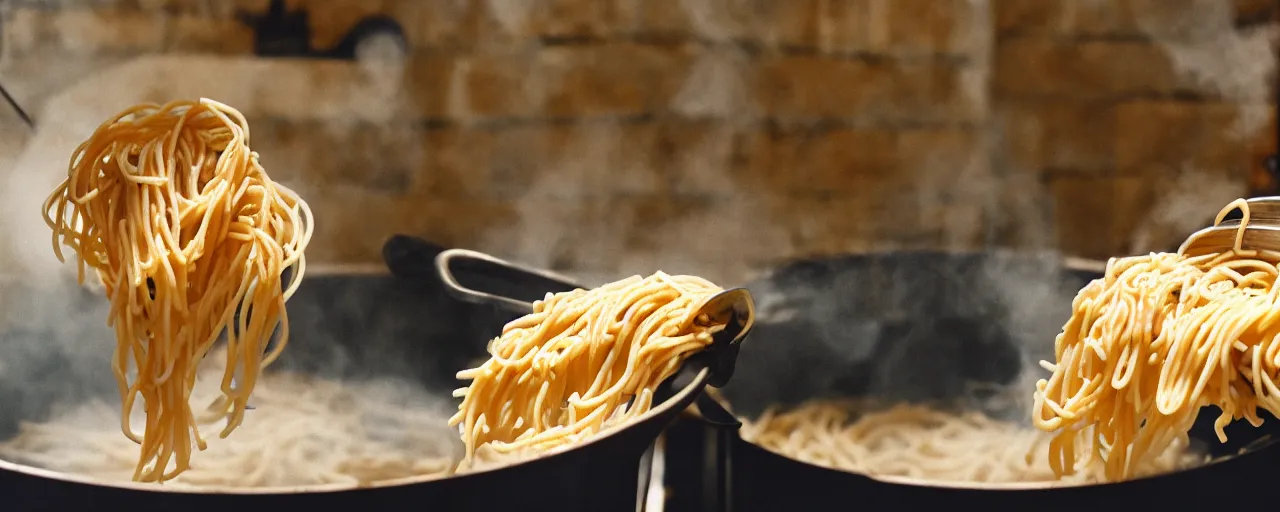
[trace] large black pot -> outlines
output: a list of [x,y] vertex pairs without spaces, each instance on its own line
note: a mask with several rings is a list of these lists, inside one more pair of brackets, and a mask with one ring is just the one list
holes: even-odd
[[[740,356],[735,378],[722,392],[736,418],[683,419],[667,430],[665,481],[672,491],[668,510],[768,511],[838,507],[861,510],[925,510],[934,508],[988,510],[1083,510],[1134,505],[1154,509],[1180,509],[1196,503],[1217,504],[1225,497],[1212,489],[1232,489],[1240,499],[1265,501],[1280,497],[1280,490],[1272,482],[1280,466],[1272,436],[1280,430],[1280,423],[1268,416],[1264,426],[1256,429],[1243,422],[1228,427],[1229,443],[1219,445],[1211,426],[1217,410],[1204,412],[1190,434],[1219,458],[1214,463],[1180,472],[1115,484],[1060,487],[1037,485],[942,484],[903,478],[882,478],[824,468],[785,457],[743,440],[737,432],[737,418],[755,418],[769,404],[792,405],[811,398],[872,397],[886,402],[956,399],[965,380],[1022,388],[1029,401],[1033,390],[1017,378],[1025,365],[1052,358],[1053,340],[1070,314],[1071,300],[1083,285],[1100,275],[1098,265],[1066,264],[1056,257],[1009,253],[962,254],[938,252],[914,252],[849,256],[793,262],[747,285],[758,301],[752,348]],[[987,410],[991,414],[1029,423],[1024,411]]]
[[[693,376],[678,375],[667,399],[635,423],[606,433],[574,449],[504,467],[449,477],[417,478],[359,488],[230,490],[177,491],[154,485],[98,481],[0,461],[0,511],[48,510],[63,511],[110,510],[198,511],[316,509],[385,510],[636,510],[638,497],[647,485],[650,448],[662,429],[696,397],[707,377],[705,369]],[[439,248],[402,238],[388,245],[388,259],[402,262],[395,277],[384,273],[310,273],[288,305],[293,338],[275,368],[344,379],[398,377],[417,382],[432,393],[446,398],[458,384],[453,375],[485,354],[485,343],[517,314],[489,306],[463,303],[445,294],[432,262]],[[35,294],[28,303],[7,305],[11,328],[0,339],[0,360],[9,363],[0,369],[0,439],[14,434],[18,422],[47,420],[51,403],[81,400],[91,396],[116,396],[109,363],[113,336],[104,324],[107,312],[105,301],[87,291]],[[551,290],[508,290],[518,296],[539,296]]]

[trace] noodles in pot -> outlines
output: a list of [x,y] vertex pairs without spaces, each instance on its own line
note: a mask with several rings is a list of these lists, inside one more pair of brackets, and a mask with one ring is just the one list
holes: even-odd
[[[900,476],[940,482],[969,483],[1053,482],[1058,480],[1049,463],[1046,445],[1051,435],[1018,424],[996,420],[976,411],[958,413],[923,405],[900,404],[886,410],[864,412],[854,402],[816,400],[787,411],[771,408],[754,421],[745,422],[741,432],[744,439],[787,457],[827,468],[880,476]],[[1154,474],[1192,466],[1203,461],[1178,440],[1167,451],[1138,468],[1138,474]],[[1073,483],[1106,481],[1102,464],[1087,466],[1066,481]]]
[[[254,393],[255,411],[247,416],[234,437],[211,440],[208,448],[190,468],[165,484],[170,486],[193,487],[221,486],[243,488],[336,484],[361,485],[396,478],[447,473],[461,454],[461,445],[443,422],[448,416],[443,402],[434,407],[434,399],[399,381],[344,383],[322,378],[288,373],[265,374]],[[127,480],[132,476],[136,462],[136,446],[114,428],[118,409],[96,400],[60,412],[45,423],[22,423],[16,436],[0,444],[0,458],[52,470],[111,480]],[[201,368],[193,399],[207,402],[221,393],[218,384],[224,371],[222,358],[210,357],[209,366]],[[200,418],[201,427],[224,425],[227,419],[217,412]]]
[[1225,252],[1205,255],[1160,254],[1110,259],[1104,277],[1088,284],[1074,300],[1072,316],[1056,339],[1055,362],[1041,364],[1053,374],[1036,385],[1033,421],[1038,428],[1054,434],[1049,450],[1053,472],[1069,476],[1096,457],[1103,461],[1108,479],[1121,479],[1137,474],[1137,469],[1184,440],[1202,406],[1215,405],[1222,411],[1215,424],[1220,441],[1226,442],[1224,427],[1240,417],[1260,426],[1259,408],[1280,415],[1280,389],[1275,385],[1280,372],[1280,291],[1277,281],[1280,252],[1242,249],[1243,233],[1249,219],[1247,202],[1239,199],[1220,211],[1215,225],[1238,206],[1245,213],[1233,248]]
[[636,276],[593,289],[551,294],[534,303],[533,312],[505,325],[502,334],[488,344],[491,358],[478,367],[458,373],[458,377],[472,382],[454,393],[464,399],[449,424],[458,427],[466,448],[463,468],[535,454],[580,442],[606,429],[635,418],[649,410],[657,387],[676,372],[685,358],[712,343],[712,336],[725,326],[712,324],[698,309],[721,288],[703,279],[690,276],[670,276],[660,272],[646,278]]
[[[86,266],[96,271],[113,306],[108,321],[117,337],[113,365],[122,402],[121,429],[140,449],[132,478],[139,481],[166,481],[189,469],[192,450],[206,448],[189,401],[198,363],[222,335],[228,347],[216,410],[227,418],[219,436],[225,437],[243,421],[245,407],[262,370],[278,356],[289,340],[285,303],[305,275],[304,251],[312,234],[312,217],[307,204],[289,189],[270,180],[249,145],[249,127],[239,111],[210,99],[133,106],[104,123],[73,152],[67,177],[48,198],[44,208],[56,255],[63,260],[62,245],[70,247],[79,258],[79,279],[84,283]],[[138,397],[146,404],[141,436],[135,431],[129,415]],[[266,347],[278,325],[283,327],[274,347]],[[286,267],[292,269],[290,283],[281,282]]]

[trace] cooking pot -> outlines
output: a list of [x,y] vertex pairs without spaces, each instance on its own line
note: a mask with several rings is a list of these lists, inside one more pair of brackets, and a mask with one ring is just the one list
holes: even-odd
[[[755,418],[769,405],[789,406],[814,398],[869,398],[881,403],[959,400],[996,418],[1028,424],[1034,378],[1048,374],[1034,365],[1038,359],[1053,360],[1054,338],[1070,315],[1071,302],[1078,290],[1105,270],[1102,263],[1023,253],[894,252],[801,260],[780,267],[747,285],[757,299],[757,315],[752,347],[739,358],[735,379],[724,388],[721,397],[736,416],[712,414],[682,418],[666,432],[666,478],[672,510],[764,511],[818,509],[836,504],[861,510],[924,510],[928,507],[986,510],[1086,510],[1101,506],[1134,504],[1153,509],[1180,509],[1196,503],[1219,505],[1227,488],[1236,498],[1262,501],[1280,494],[1272,482],[1280,467],[1275,438],[1280,422],[1266,414],[1261,428],[1237,421],[1226,430],[1230,441],[1220,445],[1212,429],[1217,409],[1203,411],[1189,436],[1214,458],[1211,463],[1181,471],[1118,483],[1086,485],[943,483],[910,478],[877,476],[825,468],[780,455],[743,439],[738,432],[739,421]],[[967,381],[1009,391],[1022,406],[1012,408],[961,393]]]
[[[680,372],[661,387],[654,408],[635,422],[605,432],[572,449],[510,465],[457,475],[409,478],[360,486],[326,486],[249,489],[218,488],[184,489],[125,481],[104,481],[0,461],[0,494],[4,510],[115,510],[198,511],[314,509],[391,510],[415,509],[454,510],[639,510],[647,483],[653,443],[665,426],[699,394],[711,371],[700,368]],[[446,400],[459,384],[453,375],[486,355],[485,344],[518,314],[502,308],[458,301],[445,292],[433,262],[441,247],[413,238],[398,236],[391,239],[383,250],[393,274],[380,269],[365,271],[312,269],[288,305],[291,327],[291,342],[271,371],[290,371],[352,381],[373,377],[403,378]],[[8,328],[0,339],[0,361],[11,363],[0,366],[0,440],[14,435],[19,421],[47,421],[54,404],[70,404],[96,397],[117,401],[110,362],[112,335],[105,325],[108,306],[98,295],[71,285],[56,292],[31,292],[26,302],[7,305]],[[572,284],[543,281],[537,290],[508,286],[504,293],[532,297],[571,288]]]

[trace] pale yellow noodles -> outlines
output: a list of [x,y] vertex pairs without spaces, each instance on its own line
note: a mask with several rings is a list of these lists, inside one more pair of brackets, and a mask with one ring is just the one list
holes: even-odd
[[[744,439],[787,457],[828,468],[881,476],[900,476],[940,482],[965,483],[1053,482],[1057,480],[1044,449],[1051,435],[1013,423],[994,420],[978,412],[954,413],[922,405],[901,404],[887,410],[859,414],[856,404],[836,401],[812,401],[784,413],[772,408],[755,421],[747,422],[742,429]],[[1190,466],[1203,461],[1179,442],[1161,455],[1146,462],[1140,469],[1141,474],[1159,473]],[[1102,464],[1087,465],[1068,481],[1077,483],[1104,481],[1105,477]]]
[[[73,249],[79,258],[81,283],[88,265],[101,278],[113,307],[107,323],[115,328],[117,341],[113,364],[122,401],[121,429],[141,448],[132,478],[142,481],[166,481],[188,468],[193,447],[205,449],[189,401],[197,364],[225,331],[229,348],[217,408],[229,417],[220,435],[224,438],[243,421],[243,411],[261,370],[273,361],[288,342],[288,324],[284,305],[305,274],[304,252],[312,233],[311,215],[306,203],[293,192],[269,179],[249,145],[249,128],[243,116],[231,107],[207,99],[133,106],[104,123],[73,153],[67,178],[45,202],[45,218],[53,233],[54,252],[62,259],[62,244]],[[145,403],[146,420],[141,437],[131,427],[130,412],[139,395]],[[273,331],[282,324],[281,335],[270,353],[264,354]],[[280,277],[289,266],[294,271],[287,287]]]
[[1039,429],[1056,434],[1048,449],[1055,473],[1072,475],[1080,460],[1103,459],[1109,479],[1133,476],[1136,467],[1162,454],[1174,441],[1185,438],[1201,407],[1214,404],[1223,410],[1216,423],[1218,438],[1225,442],[1224,426],[1242,417],[1259,426],[1258,408],[1280,414],[1280,392],[1275,383],[1280,372],[1280,287],[1276,286],[1280,253],[1241,249],[1242,227],[1248,223],[1247,203],[1240,199],[1222,210],[1217,222],[1238,206],[1245,212],[1234,248],[1223,253],[1203,255],[1158,254],[1110,259],[1104,276],[1083,288],[1073,302],[1073,315],[1056,339],[1056,363],[1042,363],[1053,375],[1037,383],[1033,421]]
[[[289,373],[265,374],[254,393],[255,410],[247,415],[236,436],[210,442],[208,450],[187,470],[165,484],[187,487],[221,486],[243,488],[333,484],[356,485],[403,477],[446,473],[461,454],[461,446],[443,422],[446,411],[428,408],[425,397],[403,392],[404,383],[392,382],[348,383]],[[92,401],[61,412],[45,423],[21,423],[19,434],[0,444],[0,458],[52,470],[112,480],[128,480],[134,473],[137,455],[136,445],[118,433],[118,409],[100,401]],[[225,370],[218,360],[199,372],[201,383],[194,392],[193,400],[211,400],[221,392],[217,383]],[[225,425],[225,416],[213,414],[201,426]]]
[[534,312],[507,324],[502,334],[488,345],[491,358],[479,367],[458,373],[458,378],[472,380],[469,386],[454,393],[464,398],[449,425],[458,427],[467,450],[462,465],[524,456],[580,442],[609,427],[637,417],[650,409],[657,385],[674,374],[687,356],[707,346],[724,325],[711,325],[698,309],[721,288],[696,276],[669,276],[660,272],[647,278],[636,276],[593,289],[551,294],[534,304]]

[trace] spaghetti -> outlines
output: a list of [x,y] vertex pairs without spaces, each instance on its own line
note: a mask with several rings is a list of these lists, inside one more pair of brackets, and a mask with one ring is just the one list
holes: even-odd
[[458,379],[471,380],[470,385],[453,393],[464,399],[448,424],[458,427],[467,451],[460,467],[471,467],[475,462],[490,463],[546,451],[579,442],[614,425],[633,419],[650,409],[657,386],[675,373],[686,357],[710,344],[713,335],[725,326],[712,324],[698,309],[721,289],[708,281],[693,276],[670,276],[660,272],[646,278],[635,276],[594,289],[552,294],[534,304],[532,313],[506,324],[501,335],[490,342],[488,351],[492,357],[477,368],[459,372]]
[[[277,357],[288,341],[288,323],[284,304],[300,283],[306,269],[303,253],[312,234],[311,213],[306,203],[290,190],[271,181],[248,145],[250,128],[239,111],[210,99],[133,106],[105,122],[73,152],[67,177],[48,198],[44,206],[46,222],[52,230],[55,255],[63,261],[62,244],[77,253],[80,283],[85,283],[86,266],[96,271],[113,306],[107,324],[115,328],[117,342],[113,363],[122,401],[121,430],[141,448],[132,479],[140,481],[167,481],[189,468],[192,448],[206,449],[189,403],[198,363],[225,331],[228,349],[217,409],[228,416],[219,436],[225,437],[242,422],[245,406],[261,371]],[[130,412],[139,396],[146,405],[142,436],[131,427]],[[282,326],[280,336],[269,352],[266,347],[277,326]],[[290,283],[281,282],[286,267],[292,269]]]
[[[345,382],[286,372],[265,374],[254,391],[255,412],[247,416],[234,437],[213,440],[191,468],[167,482],[166,486],[206,488],[210,487],[253,488],[322,485],[363,485],[391,479],[447,473],[461,454],[461,445],[444,424],[447,413],[442,402],[437,409],[435,399],[402,382],[388,380]],[[136,446],[111,426],[120,411],[98,399],[57,412],[48,422],[20,424],[19,434],[0,444],[0,458],[46,469],[108,480],[128,480],[133,473],[137,455]],[[217,381],[225,370],[225,359],[212,355],[199,373],[200,383],[193,391],[193,400],[207,403],[221,393]],[[198,416],[202,427],[216,428],[226,423],[226,417],[215,414]]]
[[1243,233],[1249,219],[1247,202],[1238,199],[1219,212],[1215,225],[1237,207],[1245,213],[1232,250],[1204,255],[1160,254],[1110,259],[1104,276],[1081,289],[1073,303],[1073,313],[1055,342],[1056,363],[1041,362],[1053,375],[1036,383],[1033,422],[1038,429],[1055,434],[1048,448],[1054,473],[1069,476],[1080,463],[1096,458],[1103,460],[1107,478],[1118,479],[1134,476],[1136,467],[1162,454],[1172,444],[1184,439],[1202,406],[1214,405],[1222,411],[1215,423],[1218,439],[1226,442],[1224,426],[1241,417],[1256,426],[1261,424],[1257,408],[1280,414],[1280,389],[1276,385],[1280,369],[1280,291],[1277,281],[1280,252],[1242,249]]
[[[772,408],[755,420],[744,424],[742,431],[744,439],[784,456],[823,467],[878,476],[899,476],[939,482],[972,483],[1055,482],[1057,478],[1049,463],[1048,452],[1043,449],[1050,435],[1017,424],[996,420],[978,412],[955,413],[923,405],[898,404],[890,409],[860,414],[855,403],[834,401],[811,401],[786,412]],[[1172,448],[1138,468],[1140,474],[1161,473],[1191,466],[1204,460],[1187,450],[1187,446],[1176,441]],[[1105,481],[1104,467],[1093,463],[1066,480],[1072,484]]]

